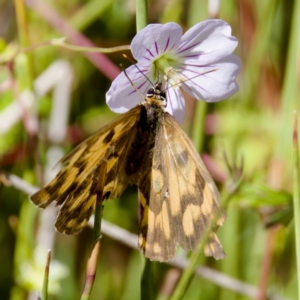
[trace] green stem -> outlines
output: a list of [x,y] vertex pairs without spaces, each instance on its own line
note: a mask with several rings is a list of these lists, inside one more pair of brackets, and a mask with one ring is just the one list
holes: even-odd
[[294,5],[290,32],[288,49],[286,67],[284,73],[284,79],[282,91],[282,108],[281,106],[282,116],[281,125],[279,126],[278,134],[279,132],[278,143],[276,149],[276,154],[280,157],[288,155],[285,150],[284,145],[289,145],[289,136],[285,133],[289,131],[292,126],[292,122],[290,116],[293,110],[299,110],[299,97],[300,87],[299,89],[300,72],[295,70],[295,66],[299,66],[300,40],[300,0],[295,0]]
[[296,251],[297,270],[298,290],[298,299],[300,299],[299,286],[300,288],[300,195],[299,182],[300,178],[299,169],[299,157],[298,134],[297,114],[295,112],[294,117],[294,121],[293,144],[294,163],[293,180],[293,195],[294,211],[295,229]]
[[192,280],[194,275],[194,273],[199,264],[200,259],[203,255],[203,250],[206,244],[210,234],[213,230],[218,219],[224,207],[226,208],[231,198],[236,192],[240,185],[242,181],[242,176],[235,184],[234,188],[227,193],[227,194],[223,196],[223,199],[220,210],[211,218],[203,236],[202,237],[199,245],[190,258],[190,262],[186,269],[184,270],[178,283],[170,299],[171,300],[179,300],[183,299],[184,295]]
[[[151,282],[152,284],[151,275],[153,275],[149,271],[149,265],[151,265],[151,263],[148,259],[144,258],[144,265],[143,274],[141,280],[141,295],[142,299],[153,299],[153,293],[148,291],[151,291]],[[147,0],[136,0],[136,26],[137,32],[144,28],[148,23],[148,5]],[[150,284],[150,288],[149,290],[149,286]]]
[[141,299],[146,300],[153,300],[154,298],[154,291],[153,293],[154,285],[154,270],[153,270],[155,262],[150,261],[150,260],[145,257],[144,258],[144,268],[141,281]]
[[28,30],[27,21],[25,9],[24,2],[23,0],[15,0],[16,17],[17,19],[18,31],[21,45],[24,47],[25,47],[29,46],[30,42],[29,41],[29,37]]
[[106,153],[104,157],[99,164],[98,172],[99,176],[97,191],[97,197],[96,202],[95,215],[93,233],[93,244],[100,238],[101,230],[102,213],[103,193],[107,176],[107,159],[112,150],[112,149],[109,148]]
[[93,237],[93,244],[100,236],[101,232],[101,228],[102,212],[102,201],[97,201],[95,211],[94,217],[95,216],[94,220]]
[[96,204],[94,224],[93,233],[93,247],[91,255],[87,263],[86,272],[86,278],[82,295],[80,300],[89,300],[91,295],[92,289],[95,281],[97,269],[99,254],[100,254],[101,236],[102,207],[103,199],[103,193],[106,181],[107,175],[107,160],[113,149],[112,147],[109,147],[106,152],[104,156],[97,167],[94,173],[98,174],[98,183],[96,189]]
[[196,101],[196,109],[192,128],[191,137],[194,143],[195,147],[198,151],[200,153],[202,152],[204,139],[205,131],[205,120],[207,109],[207,103],[206,103],[202,101]]
[[[29,46],[30,45],[30,41],[28,31],[28,26],[26,13],[24,4],[24,0],[15,0],[16,18],[17,19],[18,31],[20,39],[20,43],[23,48],[25,48]],[[26,56],[28,60],[28,73],[29,79],[28,81],[31,86],[30,87],[33,91],[33,79],[35,78],[34,73],[33,62],[32,57],[30,52]]]
[[136,24],[137,32],[144,28],[147,25],[148,21],[148,11],[147,0],[136,0]]
[[[171,300],[182,300],[193,278],[195,269],[196,269],[199,264],[200,259],[203,254],[203,250],[206,242],[211,232],[213,227],[213,223],[211,222],[210,222],[204,235],[202,238],[198,247],[192,255],[189,264],[182,274],[182,275],[170,299]],[[215,220],[215,218],[212,219]]]

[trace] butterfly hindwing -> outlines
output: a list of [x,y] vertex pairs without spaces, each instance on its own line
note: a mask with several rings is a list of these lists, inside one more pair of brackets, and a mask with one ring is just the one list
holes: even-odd
[[[153,260],[165,261],[171,259],[175,254],[178,243],[185,251],[190,251],[195,249],[204,233],[209,221],[219,209],[219,195],[216,187],[213,181],[191,141],[186,135],[176,121],[166,112],[161,121],[156,137],[153,153],[153,161],[152,165],[149,196],[143,190],[143,185],[140,189],[144,199],[144,213],[140,228],[139,245],[145,256]],[[205,254],[219,259],[224,257],[224,252],[216,234],[212,233],[205,248]],[[225,218],[224,212],[219,219],[217,224],[221,225]]]
[[59,213],[56,222],[56,228],[61,232],[69,234],[78,233],[86,224],[90,217],[95,205],[98,178],[101,161],[110,147],[110,154],[107,160],[107,177],[103,195],[107,198],[114,198],[119,196],[128,185],[128,179],[125,173],[124,163],[128,154],[128,146],[134,138],[138,128],[137,124],[140,120],[141,106],[137,106],[128,112],[120,116],[114,121],[101,129],[80,144],[60,161],[68,164],[57,175],[53,180],[31,197],[32,202],[43,209],[53,201],[57,201],[57,205],[61,205]]
[[62,232],[68,234],[75,234],[81,231],[86,225],[95,207],[97,198],[97,191],[99,176],[102,160],[98,164],[93,170],[80,185],[79,185],[66,197],[61,206],[55,223],[55,226],[59,232]]

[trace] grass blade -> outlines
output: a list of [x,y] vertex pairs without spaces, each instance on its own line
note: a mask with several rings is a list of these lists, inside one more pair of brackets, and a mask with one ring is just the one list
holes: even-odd
[[45,269],[43,285],[42,294],[42,300],[47,300],[48,298],[48,291],[49,273],[50,268],[51,254],[51,250],[49,249],[48,251],[46,264]]
[[298,299],[300,299],[299,286],[300,288],[300,197],[299,192],[300,194],[299,183],[300,178],[299,169],[299,156],[298,133],[298,127],[297,114],[298,113],[294,112],[294,117],[293,140],[293,152],[294,156],[293,177],[293,195],[294,209],[295,229],[296,251],[297,270],[298,290]]

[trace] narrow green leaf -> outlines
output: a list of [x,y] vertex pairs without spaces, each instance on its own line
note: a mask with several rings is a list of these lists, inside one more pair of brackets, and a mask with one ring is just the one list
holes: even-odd
[[50,268],[51,254],[51,250],[49,249],[48,251],[46,264],[45,269],[43,285],[42,294],[42,300],[47,300],[48,298],[48,291],[49,273]]
[[298,292],[298,299],[300,299],[299,286],[300,288],[300,191],[299,184],[300,176],[299,165],[299,161],[298,128],[297,115],[295,111],[294,115],[294,119],[293,140],[294,166],[293,167],[293,191],[294,209],[295,229],[296,251],[297,268]]

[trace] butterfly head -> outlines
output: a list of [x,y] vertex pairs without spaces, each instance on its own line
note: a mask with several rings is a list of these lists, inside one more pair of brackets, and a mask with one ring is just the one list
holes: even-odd
[[147,92],[146,97],[149,99],[159,102],[159,105],[165,108],[167,105],[167,101],[166,94],[165,90],[162,90],[162,84],[163,83],[159,82],[155,84],[154,85],[154,86],[148,89]]

